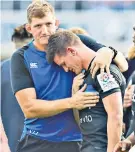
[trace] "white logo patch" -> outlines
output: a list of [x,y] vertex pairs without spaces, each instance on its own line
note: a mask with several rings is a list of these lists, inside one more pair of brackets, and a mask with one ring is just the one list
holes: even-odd
[[106,73],[104,73],[102,77],[101,74],[97,75],[97,78],[100,85],[104,93],[105,92],[115,88],[118,88],[119,86],[116,81],[111,74],[109,75]]
[[36,63],[32,63],[31,61],[30,66],[30,68],[38,68],[38,64]]

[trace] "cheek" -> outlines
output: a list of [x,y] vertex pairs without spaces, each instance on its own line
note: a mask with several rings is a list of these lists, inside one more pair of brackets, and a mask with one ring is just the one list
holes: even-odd
[[53,25],[52,26],[48,28],[48,31],[52,34],[54,34],[56,31],[56,27],[57,26]]
[[42,30],[38,29],[35,29],[31,32],[33,33],[33,37],[37,37],[40,36],[40,31]]

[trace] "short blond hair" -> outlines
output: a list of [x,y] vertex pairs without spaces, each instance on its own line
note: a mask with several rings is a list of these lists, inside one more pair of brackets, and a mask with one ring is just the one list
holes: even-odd
[[48,14],[48,13],[52,13],[52,14],[55,18],[55,12],[53,6],[51,4],[44,0],[33,0],[33,2],[28,6],[27,11],[27,19],[30,24],[32,20],[32,18],[36,17],[34,18],[42,18]]

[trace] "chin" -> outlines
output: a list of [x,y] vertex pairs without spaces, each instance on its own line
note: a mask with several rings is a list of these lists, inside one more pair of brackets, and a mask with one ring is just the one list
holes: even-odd
[[40,44],[45,45],[49,44],[48,43],[48,40],[43,40],[45,41],[40,41]]

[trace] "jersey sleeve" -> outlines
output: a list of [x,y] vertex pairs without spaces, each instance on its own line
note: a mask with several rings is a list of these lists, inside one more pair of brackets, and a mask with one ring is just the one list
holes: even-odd
[[[98,71],[94,79],[94,84],[96,88],[99,93],[99,94],[102,99],[116,92],[119,92],[124,91],[125,84],[125,80],[119,69],[114,65],[111,65],[110,68],[110,73],[112,74],[108,75],[107,73],[104,73],[102,77],[101,76],[100,72]],[[123,96],[123,93],[122,94]]]
[[32,79],[28,70],[25,64],[24,57],[24,53],[20,51],[17,51],[12,55],[11,60],[11,84],[14,95],[17,91],[27,88],[33,88],[34,86]]
[[96,52],[103,47],[105,46],[101,44],[96,42],[96,41],[88,36],[83,35],[79,34],[76,36],[80,36],[79,37],[84,44],[91,49]]

